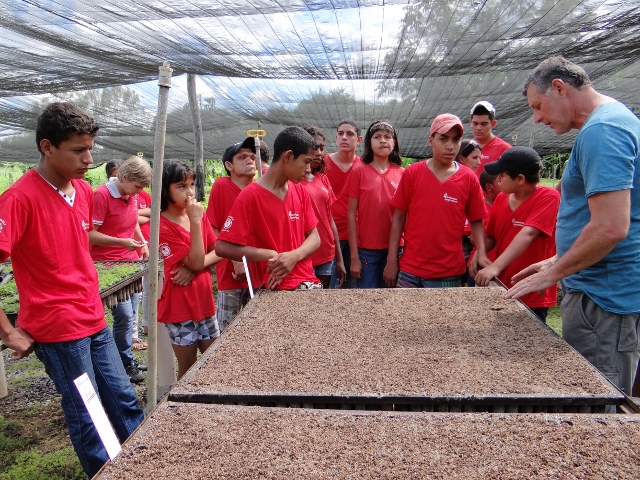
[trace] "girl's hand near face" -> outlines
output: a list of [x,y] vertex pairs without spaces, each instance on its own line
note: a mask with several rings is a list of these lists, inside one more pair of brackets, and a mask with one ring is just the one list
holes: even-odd
[[188,217],[191,223],[200,224],[204,215],[204,209],[202,205],[196,200],[194,196],[189,195],[187,198],[187,202],[185,210]]

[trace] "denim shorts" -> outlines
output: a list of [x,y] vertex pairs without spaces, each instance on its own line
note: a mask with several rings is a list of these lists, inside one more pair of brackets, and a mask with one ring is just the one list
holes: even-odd
[[434,279],[425,279],[400,270],[396,287],[401,288],[442,288],[461,287],[461,276],[459,275],[449,277]]
[[328,262],[313,267],[315,276],[330,276],[333,274],[335,267],[335,258]]
[[204,319],[199,322],[195,322],[191,320],[175,323],[165,323],[172,344],[179,346],[187,346],[191,345],[197,341],[204,340],[210,340],[220,336],[220,331],[218,326],[218,322],[215,316],[211,316]]

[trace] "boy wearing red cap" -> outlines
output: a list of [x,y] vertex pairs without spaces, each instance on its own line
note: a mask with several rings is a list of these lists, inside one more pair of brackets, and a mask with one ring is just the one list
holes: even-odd
[[[461,286],[461,276],[466,270],[464,258],[460,242],[466,217],[470,221],[472,234],[475,239],[481,265],[489,264],[485,254],[483,217],[485,210],[482,192],[478,179],[472,170],[460,166],[455,160],[460,147],[463,131],[462,123],[458,117],[448,113],[437,116],[431,126],[429,144],[433,150],[433,157],[409,166],[405,171],[391,203],[396,208],[393,216],[387,261],[383,276],[387,285],[408,288],[433,288]],[[398,268],[398,247],[403,231],[405,240],[404,251]]]
[[[487,229],[486,250],[495,252],[495,259],[492,264],[478,271],[477,264],[472,260],[469,273],[475,276],[476,284],[480,286],[487,286],[492,278],[496,277],[509,288],[513,285],[512,278],[515,274],[535,263],[556,255],[555,238],[555,228],[560,200],[560,195],[555,189],[539,185],[540,173],[542,166],[540,158],[536,151],[528,147],[512,147],[503,154],[499,160],[485,165],[485,172],[498,176],[502,193],[498,194],[493,204]],[[537,291],[526,294],[521,299],[536,315],[545,321],[549,306],[555,306],[557,299],[557,283],[544,290],[541,296]]]
[[511,145],[492,133],[498,122],[495,117],[496,111],[494,106],[489,101],[479,101],[472,107],[470,115],[470,122],[473,138],[480,144],[482,151],[480,165],[476,171],[476,175],[479,177],[483,170],[485,164],[496,161]]

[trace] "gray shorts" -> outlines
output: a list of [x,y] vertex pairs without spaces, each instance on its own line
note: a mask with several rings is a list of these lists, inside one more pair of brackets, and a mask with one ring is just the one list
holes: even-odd
[[219,337],[220,333],[217,320],[214,316],[204,318],[199,322],[195,322],[191,320],[175,323],[165,323],[172,344],[179,346],[189,346],[200,340],[210,340]]
[[217,318],[220,331],[224,331],[250,299],[249,288],[239,288],[241,289],[219,290],[218,293]]
[[633,385],[640,355],[638,331],[640,318],[638,313],[623,315],[606,311],[596,304],[592,299],[582,292],[566,292],[562,302],[562,337],[599,370],[606,377],[626,394],[631,395]]

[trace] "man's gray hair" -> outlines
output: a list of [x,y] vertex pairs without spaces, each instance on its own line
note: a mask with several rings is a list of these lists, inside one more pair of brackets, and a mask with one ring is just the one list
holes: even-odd
[[581,67],[573,63],[561,56],[555,56],[547,59],[540,63],[528,76],[523,86],[522,93],[526,98],[528,88],[532,83],[536,86],[539,92],[546,92],[554,79],[559,79],[579,90],[583,85],[591,86],[591,82],[585,70]]

